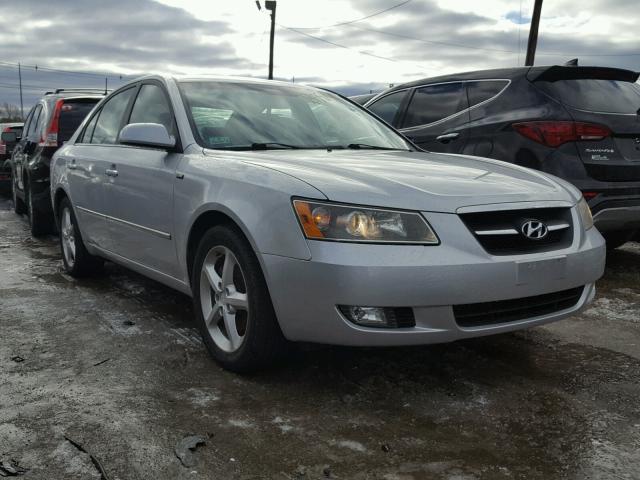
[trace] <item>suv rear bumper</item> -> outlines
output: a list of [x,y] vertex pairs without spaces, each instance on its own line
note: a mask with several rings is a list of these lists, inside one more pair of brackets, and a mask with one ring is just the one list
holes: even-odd
[[592,211],[596,227],[601,231],[624,230],[632,230],[640,228],[640,195],[632,196],[623,196],[600,194],[589,202],[590,207]]

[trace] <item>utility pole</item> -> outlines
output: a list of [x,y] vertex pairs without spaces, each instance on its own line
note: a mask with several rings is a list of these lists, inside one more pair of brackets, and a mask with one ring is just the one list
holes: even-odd
[[23,121],[24,119],[23,98],[22,84],[21,75],[21,66],[20,61],[18,64],[19,82],[20,105],[21,109],[21,117]]
[[[273,80],[273,69],[274,47],[275,26],[276,14],[276,10],[277,4],[276,0],[266,0],[265,3],[265,8],[271,12],[270,16],[271,18],[270,43],[269,66],[268,80]],[[259,1],[260,0],[256,0],[256,3],[258,10],[261,10],[261,5]]]
[[538,34],[541,11],[543,0],[535,0],[534,9],[530,29],[528,41],[526,58],[525,62],[525,66],[533,66],[535,58],[535,54],[537,45]]

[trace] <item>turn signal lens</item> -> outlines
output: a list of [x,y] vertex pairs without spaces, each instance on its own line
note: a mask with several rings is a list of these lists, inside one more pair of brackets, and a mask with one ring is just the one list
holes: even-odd
[[423,244],[435,245],[439,243],[437,236],[425,219],[419,213],[373,208],[365,208],[353,206],[301,200],[294,200],[293,205],[298,218],[307,239],[322,240],[360,242]]
[[584,230],[588,230],[594,226],[594,222],[590,208],[583,197],[577,204],[577,209],[581,219]]

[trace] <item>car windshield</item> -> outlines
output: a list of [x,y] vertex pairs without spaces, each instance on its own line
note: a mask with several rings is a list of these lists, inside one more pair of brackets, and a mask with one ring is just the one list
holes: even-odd
[[246,150],[292,148],[346,148],[371,149],[410,150],[409,144],[400,136],[380,121],[360,108],[332,93],[321,90],[302,87],[250,83],[211,81],[184,81],[179,84],[198,142],[208,149]]

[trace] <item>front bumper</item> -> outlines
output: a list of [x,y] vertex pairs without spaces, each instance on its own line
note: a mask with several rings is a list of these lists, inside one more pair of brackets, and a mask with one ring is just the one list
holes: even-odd
[[[309,241],[312,260],[307,261],[272,255],[262,255],[265,274],[283,334],[290,340],[332,344],[366,346],[406,345],[436,343],[521,329],[565,318],[585,307],[595,296],[594,282],[604,273],[605,243],[596,229],[576,233],[571,246],[561,250],[527,255],[493,256],[485,252],[456,215],[427,213],[427,218],[443,241],[440,246],[412,246],[352,244]],[[456,322],[452,306],[529,297],[580,287],[585,286],[579,301],[571,308],[540,316],[511,322],[467,328],[460,327]],[[396,307],[412,307],[417,325],[411,328],[391,329],[368,328],[349,322],[337,309],[337,305]]]

